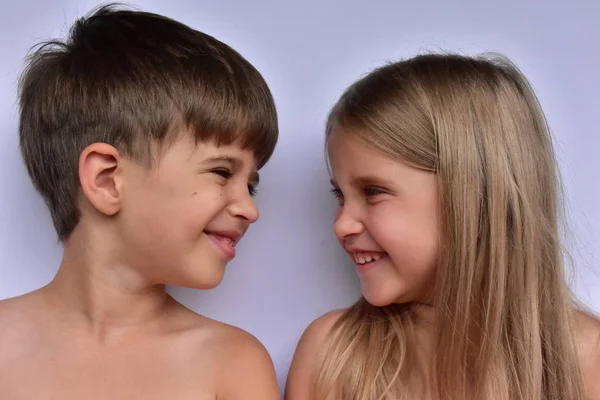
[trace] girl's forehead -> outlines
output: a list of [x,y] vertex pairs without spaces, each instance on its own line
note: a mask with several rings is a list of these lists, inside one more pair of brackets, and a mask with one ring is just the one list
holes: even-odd
[[327,151],[329,156],[334,157],[341,154],[361,152],[361,151],[366,150],[370,147],[365,143],[363,143],[357,139],[354,135],[347,133],[337,133],[331,135],[327,140]]
[[349,165],[358,166],[373,162],[388,163],[396,163],[401,161],[396,158],[384,153],[377,148],[351,134],[346,134],[340,135],[338,134],[327,140],[327,155],[330,162],[342,162]]

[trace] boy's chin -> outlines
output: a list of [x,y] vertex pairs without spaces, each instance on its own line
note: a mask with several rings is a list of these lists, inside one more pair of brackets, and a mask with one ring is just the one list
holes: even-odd
[[201,265],[196,264],[185,268],[176,276],[172,275],[166,279],[168,285],[201,290],[208,290],[213,289],[220,285],[224,279],[225,265],[227,263],[221,262],[219,266],[217,263],[211,263],[212,265],[205,263]]

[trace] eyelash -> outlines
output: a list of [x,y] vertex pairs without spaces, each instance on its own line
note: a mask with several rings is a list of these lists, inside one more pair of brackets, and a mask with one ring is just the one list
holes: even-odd
[[228,179],[232,177],[232,173],[229,170],[225,169],[216,169],[211,172],[222,177],[226,179]]
[[[226,179],[230,179],[233,175],[229,170],[223,169],[216,169],[211,172]],[[248,185],[248,190],[249,194],[253,197],[257,194],[257,188],[251,185]]]
[[[380,189],[371,187],[366,187],[368,188],[364,188],[364,193],[366,197],[372,197],[383,193],[385,192]],[[330,190],[336,199],[342,197],[343,195],[340,189],[334,188]]]
[[368,187],[364,189],[365,196],[368,197],[372,197],[384,193],[381,189],[372,187]]

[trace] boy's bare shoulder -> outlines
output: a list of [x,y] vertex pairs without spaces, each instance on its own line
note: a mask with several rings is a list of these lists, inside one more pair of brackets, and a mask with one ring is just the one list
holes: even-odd
[[590,398],[600,398],[600,319],[590,314],[582,312],[577,312],[577,322],[579,334],[579,348],[586,395]]
[[38,292],[34,291],[29,293],[6,299],[0,300],[0,338],[1,336],[10,332],[14,332],[19,325],[26,324],[32,314],[36,313],[39,300]]
[[20,309],[21,309],[31,302],[32,299],[35,298],[37,291],[28,293],[4,299],[0,299],[0,313],[4,314],[5,313],[13,313]]
[[40,309],[41,302],[37,292],[31,292],[26,294],[6,299],[0,300],[0,371],[5,371],[6,368],[10,368],[11,360],[20,359],[23,353],[32,348],[35,344],[35,335],[38,330],[36,324],[44,318],[44,313]]
[[201,338],[196,349],[197,354],[201,356],[200,363],[208,363],[213,371],[219,399],[271,399],[275,400],[280,398],[275,372],[272,360],[264,345],[253,335],[243,329],[203,316],[192,311],[188,311],[188,316],[193,322],[191,331],[196,331],[196,338]]
[[264,349],[260,341],[248,332],[240,328],[202,315],[178,303],[179,308],[178,313],[178,317],[182,322],[180,326],[190,332],[194,332],[200,335],[209,347],[216,349],[221,349],[220,345],[226,345],[227,348],[231,346],[253,347],[257,346]]
[[238,327],[225,323],[197,314],[196,315],[197,323],[195,329],[202,332],[203,341],[205,346],[209,347],[221,359],[230,355],[233,359],[246,352],[253,353],[266,353],[266,350],[262,343],[253,335],[246,331]]
[[318,356],[320,351],[332,328],[346,310],[342,309],[338,309],[329,312],[323,315],[311,322],[304,332],[299,341],[292,362],[287,379],[285,391],[285,396],[286,400],[293,400],[310,398],[310,392]]

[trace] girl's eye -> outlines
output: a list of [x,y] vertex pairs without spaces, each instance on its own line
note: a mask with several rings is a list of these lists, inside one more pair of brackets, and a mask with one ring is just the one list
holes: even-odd
[[337,199],[338,205],[340,207],[342,207],[344,203],[344,199],[343,194],[341,190],[337,188],[333,188],[330,190],[333,195],[334,195],[335,199]]
[[252,195],[252,197],[256,195],[257,194],[257,190],[255,186],[249,185],[248,186],[248,190],[251,197]]
[[372,197],[380,194],[384,194],[385,192],[382,190],[378,188],[374,187],[368,187],[364,189],[364,193],[366,197]]
[[342,195],[342,193],[340,189],[336,188],[333,188],[330,190],[333,195],[336,199],[340,198]]
[[225,169],[216,169],[212,171],[211,172],[222,177],[226,179],[228,179],[232,177],[232,173],[229,170]]

